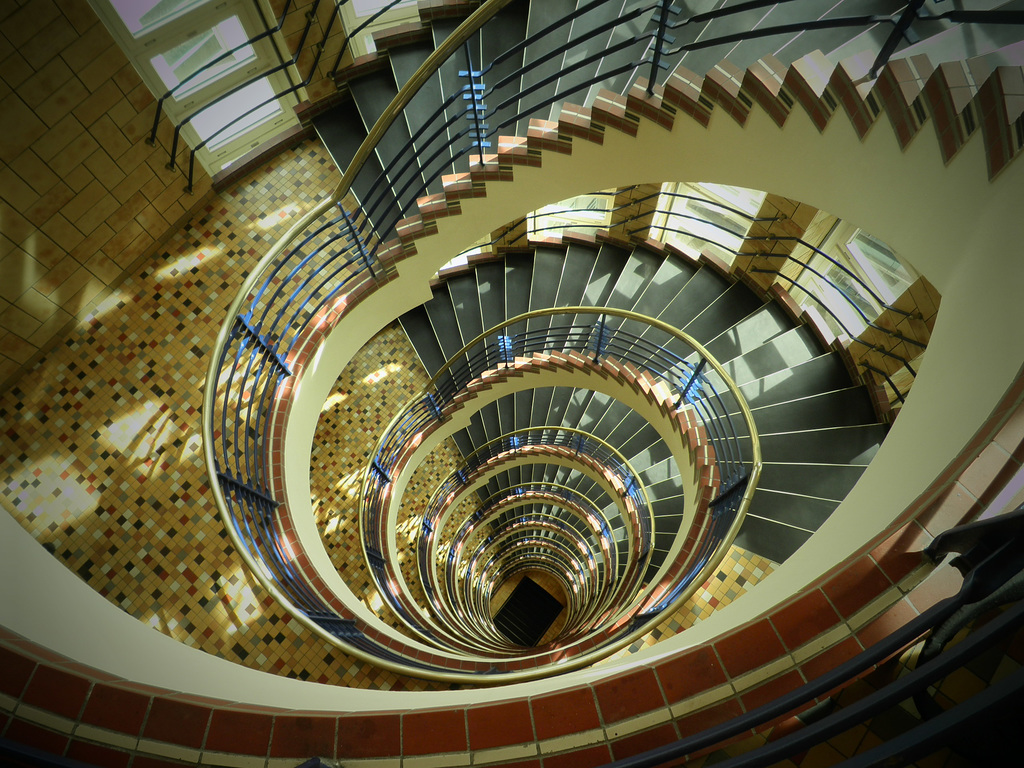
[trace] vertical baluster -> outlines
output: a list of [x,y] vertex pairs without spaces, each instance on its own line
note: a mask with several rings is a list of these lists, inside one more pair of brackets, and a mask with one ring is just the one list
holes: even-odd
[[671,0],[661,0],[659,9],[658,26],[655,40],[654,53],[652,58],[650,75],[648,79],[647,91],[649,95],[653,95],[659,66],[662,55],[666,29]]
[[484,83],[477,80],[483,73],[473,68],[471,49],[468,39],[464,46],[467,59],[467,70],[460,70],[458,74],[462,77],[469,77],[469,86],[463,86],[463,101],[471,101],[467,108],[467,116],[473,125],[470,131],[470,137],[476,145],[480,164],[484,165],[483,148],[490,148],[490,142],[486,141],[486,131],[489,125],[481,120],[486,119],[486,106],[482,101]]

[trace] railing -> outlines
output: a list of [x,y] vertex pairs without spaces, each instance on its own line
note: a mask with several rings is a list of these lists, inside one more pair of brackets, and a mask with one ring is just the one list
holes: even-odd
[[[1002,613],[974,627],[974,631],[951,649],[941,653],[943,641],[934,653],[921,653],[914,670],[852,704],[838,709],[749,753],[715,763],[730,768],[770,766],[801,753],[883,713],[903,701],[920,703],[929,700],[928,687],[975,661],[982,652],[1024,626],[1024,508],[1011,513],[946,531],[927,548],[926,553],[936,561],[953,552],[960,554],[950,562],[965,576],[959,593],[941,601],[865,651],[798,688],[729,721],[667,745],[610,764],[609,768],[651,768],[673,762],[754,730],[759,730],[860,678],[875,666],[917,643],[921,638],[941,635],[947,639],[975,619],[1005,607]],[[998,713],[1019,699],[1024,691],[1024,670],[1019,670],[966,701],[945,711],[936,705],[922,712],[922,722],[904,734],[888,740],[843,764],[861,766],[884,765],[908,765],[950,743],[953,733],[974,721],[973,734],[976,739],[984,712]],[[960,741],[970,743],[973,738],[963,733]]]
[[[511,226],[490,241],[474,245],[454,258],[459,260],[472,253],[498,245],[514,247],[518,244],[526,245],[531,236],[557,236],[572,230],[590,230],[595,233],[614,227],[623,230],[630,236],[641,235],[662,241],[666,233],[682,234],[716,248],[734,257],[762,257],[797,265],[801,272],[796,276],[785,273],[781,267],[769,269],[755,266],[750,272],[770,274],[783,281],[790,292],[800,291],[793,297],[800,305],[818,308],[835,322],[850,341],[898,362],[910,377],[910,384],[901,389],[888,372],[862,361],[860,366],[884,378],[893,393],[892,403],[904,403],[916,376],[914,357],[909,359],[880,345],[862,339],[860,333],[850,328],[841,310],[851,311],[863,321],[864,326],[910,348],[925,351],[926,344],[897,330],[878,323],[879,315],[869,316],[846,287],[838,284],[826,273],[790,253],[776,254],[736,249],[724,241],[672,226],[683,219],[714,228],[734,238],[750,242],[786,242],[806,248],[812,255],[821,257],[838,269],[883,311],[906,317],[913,313],[884,301],[875,287],[835,256],[799,237],[770,235],[760,236],[733,229],[702,217],[656,207],[611,223],[575,221],[552,225],[520,227],[514,237],[506,238]],[[636,208],[647,201],[686,199],[724,210],[751,223],[776,222],[775,218],[760,218],[710,198],[662,191],[637,198],[606,210],[610,215]],[[802,277],[806,274],[814,276],[840,298],[842,307],[837,306],[813,284]],[[544,211],[546,216],[570,215],[578,212],[573,209]],[[631,187],[611,192],[595,192],[588,195],[614,196],[628,192]],[[660,218],[666,219],[666,224],[656,225],[648,222]],[[631,228],[627,225],[643,220],[644,226]]]
[[[225,133],[230,134],[238,123],[284,97],[295,95],[313,82],[327,42],[336,23],[340,26],[341,9],[349,0],[332,1],[332,9],[322,33],[320,42],[313,46],[314,51],[307,73],[297,82],[284,89],[276,90],[272,96],[250,107],[189,150],[186,192],[191,192],[194,184],[196,154]],[[175,124],[167,168],[172,171],[176,166],[179,144],[183,128],[206,111],[217,108],[222,101],[261,80],[275,74],[297,69],[322,0],[314,0],[311,6],[305,13],[306,21],[290,59],[283,60],[277,65],[261,71],[190,113]],[[253,44],[281,34],[289,14],[293,9],[291,0],[287,0],[275,25],[237,45],[218,56],[158,97],[153,124],[147,143],[155,145],[166,102],[187,89],[190,83],[199,79],[208,71]],[[392,0],[346,35],[327,77],[332,78],[336,76],[353,37],[405,0]]]
[[[454,507],[470,482],[496,460],[543,460],[571,455],[573,462],[601,473],[606,482],[625,490],[619,499],[621,515],[630,521],[628,532],[637,545],[630,548],[621,572],[606,572],[607,581],[598,578],[596,567],[591,566],[588,584],[591,591],[603,596],[590,606],[604,608],[636,584],[649,560],[652,542],[653,519],[649,501],[641,478],[617,450],[594,435],[566,427],[537,427],[515,431],[487,443],[476,450],[438,486],[425,507],[418,545],[419,581],[424,587],[436,617],[448,624],[448,630],[473,635],[488,624],[489,615],[477,615],[475,623],[459,620],[466,605],[476,602],[469,593],[482,587],[484,580],[467,576],[476,569],[471,564],[466,578],[460,578],[464,589],[456,589],[455,573],[459,568],[459,543],[472,534],[476,526],[486,521],[485,507],[466,520],[451,543],[455,558],[445,566],[447,602],[441,598],[441,590],[437,589],[435,563],[440,562],[436,546],[437,532],[445,528],[447,512]],[[611,534],[602,514],[591,514],[602,522],[590,532],[595,544],[589,547],[579,537],[570,535],[561,521],[537,520],[534,528],[558,529],[575,543],[582,558],[590,562],[594,551],[607,553]],[[550,493],[546,498],[560,508],[580,493],[575,489],[545,483],[546,488],[565,488],[556,495]],[[501,542],[502,529],[495,529],[483,544],[496,549]],[[524,496],[514,494],[502,501],[524,502]],[[512,551],[497,559],[517,559],[521,553]],[[616,591],[608,589],[612,582],[617,583]],[[603,542],[597,543],[597,536],[607,536]],[[521,524],[525,518],[520,518],[513,523]]]
[[[889,24],[892,28],[880,47],[870,72],[873,79],[895,51],[900,40],[918,34],[912,30],[941,22],[980,24],[1022,24],[1024,15],[1011,11],[951,11],[935,16],[921,13],[922,0],[893,4],[893,15],[875,13],[873,4],[865,3],[868,13],[820,18],[817,7],[802,0],[754,0],[685,17],[669,0],[642,0],[620,11],[622,0],[614,0],[612,18],[572,40],[551,44],[529,69],[541,69],[540,81],[531,88],[519,91],[519,73],[505,74],[490,88],[484,79],[494,67],[505,64],[531,46],[544,46],[546,41],[560,41],[561,30],[605,5],[613,8],[613,0],[595,0],[580,7],[566,17],[487,62],[473,62],[467,46],[464,72],[473,91],[480,86],[478,106],[490,99],[497,106],[491,111],[472,109],[472,128],[456,130],[463,111],[450,109],[462,96],[453,93],[434,117],[435,127],[424,127],[411,142],[434,149],[428,164],[439,159],[451,169],[459,158],[481,153],[500,132],[583,89],[626,74],[631,82],[646,74],[648,92],[652,93],[662,71],[670,71],[683,54],[760,38],[846,28],[863,31]],[[255,112],[285,96],[295,94],[311,84],[334,24],[340,24],[341,1],[334,6],[305,77],[247,110],[190,151],[187,189],[192,189],[196,152]],[[168,168],[175,166],[181,129],[203,112],[215,108],[224,99],[270,74],[297,69],[321,0],[315,0],[291,58],[261,72],[188,115],[175,125]],[[744,29],[741,33],[717,34],[709,31],[713,22],[776,5],[791,5],[807,11],[807,17],[795,22]],[[401,191],[402,212],[445,170],[426,166],[419,157],[398,168],[385,168],[379,181],[389,180]],[[576,56],[580,60],[551,76],[544,64],[607,33],[618,33],[618,38],[599,43],[596,53]],[[205,65],[185,81],[192,81],[249,44],[280,34],[292,4],[287,2],[276,24]],[[522,108],[522,97],[575,72],[582,82]],[[351,39],[402,1],[394,0],[347,34],[327,77],[336,77]],[[184,82],[160,96],[150,141],[154,143],[165,102],[183,88]],[[374,220],[394,201],[384,194],[366,208]],[[492,16],[511,0],[490,0],[480,9],[481,21]],[[470,137],[469,145],[447,153],[441,145],[450,132],[457,141]],[[588,75],[589,65],[601,59],[615,64],[598,75]],[[674,39],[692,30],[691,40],[674,46]],[[418,188],[415,177],[424,170],[424,184]],[[488,115],[501,118],[493,124],[486,123]],[[645,28],[639,34],[632,32],[634,25]],[[400,156],[412,157],[414,153],[405,150]],[[379,235],[388,235],[387,228],[377,230]]]
[[[478,335],[447,361],[423,390],[395,416],[378,441],[363,481],[360,521],[361,539],[380,593],[414,632],[423,631],[422,624],[409,620],[413,611],[404,578],[389,556],[389,508],[398,502],[391,494],[412,453],[410,446],[418,445],[447,419],[447,410],[488,371],[498,375],[522,362],[553,353],[576,353],[594,365],[606,358],[634,367],[637,376],[647,374],[664,385],[674,409],[690,408],[703,428],[713,452],[721,484],[710,505],[712,512],[695,550],[685,553],[686,561],[666,564],[659,572],[673,578],[655,594],[650,586],[633,597],[627,597],[637,579],[624,579],[615,591],[616,608],[603,602],[596,616],[605,620],[612,614],[646,625],[697,589],[725,554],[750,503],[761,470],[760,448],[751,412],[735,384],[716,360],[692,337],[666,323],[626,310],[580,306],[539,310],[516,316]],[[429,544],[443,524],[441,510],[454,503],[458,491],[469,483],[473,470],[496,450],[506,455],[529,448],[514,434],[485,446],[467,460],[467,470],[455,472],[438,488],[426,510],[419,534],[420,584],[430,584],[434,555]],[[651,537],[650,522],[640,515],[629,522],[641,545],[639,555],[645,555]],[[457,625],[458,608],[442,603],[432,588],[425,591],[437,610]],[[590,455],[586,442],[579,434],[564,444],[582,456]],[[623,480],[625,501],[636,495],[632,482]],[[454,567],[454,552],[449,550],[448,571]],[[611,640],[604,646],[609,654],[618,643]],[[655,575],[652,584],[664,580]],[[588,316],[592,322],[577,322]]]
[[[364,163],[397,122],[419,88],[510,0],[488,0],[433,52],[388,107],[357,152],[334,194],[305,215],[255,266],[229,308],[214,349],[205,384],[203,415],[204,452],[216,503],[243,558],[275,598],[298,607],[305,624],[325,638],[342,638],[352,654],[395,670],[451,679],[445,670],[419,668],[365,635],[354,619],[325,612],[325,600],[294,571],[281,539],[275,512],[280,503],[269,491],[267,461],[273,443],[269,410],[322,321],[328,323],[339,299],[356,290],[368,290],[388,273],[378,257],[418,198],[445,173],[467,168],[473,154],[480,157],[491,137],[534,116],[545,117],[550,106],[580,95],[609,78],[624,76],[630,83],[646,65],[657,71],[681,52],[717,44],[714,38],[664,51],[667,30],[707,22],[708,14],[662,23],[661,3],[645,5],[573,37],[576,19],[607,4],[609,0],[594,0],[487,63],[465,62],[485,98],[495,103],[494,122],[484,126],[475,112],[472,123],[457,127],[465,117],[461,90],[455,90],[420,127],[380,175],[364,172]],[[487,80],[498,61],[510,62],[528,46],[545,52],[488,87]],[[520,84],[524,75],[536,75],[542,65],[571,50],[575,63],[524,88]],[[894,20],[872,16],[809,23],[807,27],[873,25]],[[595,75],[582,69],[614,55],[615,65]],[[793,31],[794,25],[748,32],[752,37]],[[364,198],[359,206],[346,196],[357,182]],[[625,37],[607,46],[599,36],[617,30]],[[642,17],[650,28],[638,36],[631,31]],[[569,40],[555,43],[552,35],[568,30]],[[593,43],[598,52],[579,55]],[[759,7],[764,3],[742,3],[744,9]],[[735,13],[740,6],[713,13]],[[539,90],[554,84],[552,93]],[[733,36],[718,37],[719,45]]]
[[[618,551],[612,538],[612,530],[599,502],[576,489],[560,483],[532,481],[493,494],[482,501],[473,514],[466,517],[445,545],[458,561],[469,538],[478,528],[490,525],[494,536],[499,536],[510,526],[522,523],[558,527],[565,538],[574,538],[585,551],[583,555],[590,565],[590,578],[572,586],[568,593],[570,616],[588,605],[596,605],[608,593],[620,570]],[[449,595],[462,596],[462,601],[454,605],[456,618],[462,625],[470,617],[461,609],[464,604],[475,606],[478,614],[487,609],[485,589],[474,589],[470,595],[471,584],[463,579],[461,591],[457,584],[457,567],[444,568],[444,583]],[[429,596],[431,591],[438,593],[436,568],[431,567],[438,557],[443,563],[448,553],[436,545],[425,527],[418,550],[420,572],[429,575],[425,587]],[[477,582],[481,585],[497,584],[484,567]],[[518,505],[535,505],[528,514],[517,514],[507,510]],[[466,574],[477,571],[472,560],[465,569]],[[522,568],[513,564],[509,574]],[[559,514],[550,511],[549,507],[558,508]]]

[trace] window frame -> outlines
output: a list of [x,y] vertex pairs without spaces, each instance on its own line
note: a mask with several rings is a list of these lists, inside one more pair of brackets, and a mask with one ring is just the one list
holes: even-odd
[[[179,97],[169,96],[161,106],[167,118],[173,125],[182,124],[180,134],[188,146],[196,150],[196,157],[211,177],[265,140],[299,123],[293,109],[305,95],[302,91],[277,97],[278,109],[274,114],[256,122],[236,135],[212,147],[206,145],[192,122],[197,110],[207,109],[264,72],[274,93],[281,93],[300,81],[293,67],[270,72],[288,61],[280,52],[286,49],[279,32],[274,32],[251,44],[254,54],[252,58]],[[145,84],[158,100],[170,92],[152,60],[159,55],[203,34],[232,17],[238,18],[246,39],[250,40],[276,27],[276,19],[267,0],[205,0],[172,15],[166,20],[133,36],[110,0],[88,0]]]

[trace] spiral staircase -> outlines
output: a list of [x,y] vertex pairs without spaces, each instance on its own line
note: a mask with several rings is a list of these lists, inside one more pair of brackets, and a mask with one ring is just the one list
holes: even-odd
[[[948,86],[960,64],[926,69],[924,58],[872,71],[875,57],[822,56],[883,48],[888,35],[875,26],[853,41],[844,30],[809,30],[781,48],[776,37],[742,41],[726,62],[702,51],[649,56],[661,84],[649,87],[634,64],[651,40],[636,41],[626,31],[657,28],[662,5],[582,3],[570,26],[552,23],[572,13],[576,3],[500,3],[502,10],[412,95],[401,120],[366,153],[360,146],[419,67],[460,25],[459,6],[423,6],[429,24],[379,35],[381,54],[357,63],[346,75],[351,102],[315,105],[306,112],[340,169],[358,168],[341,194],[302,222],[290,244],[313,275],[334,266],[321,247],[340,241],[342,289],[324,296],[297,290],[310,309],[291,332],[259,327],[260,273],[273,272],[272,288],[287,280],[273,252],[242,291],[221,339],[226,359],[249,351],[271,385],[233,382],[211,367],[208,407],[224,390],[266,407],[265,433],[249,445],[238,429],[211,465],[222,509],[248,564],[314,633],[333,638],[364,663],[433,676],[437,657],[448,654],[476,675],[489,675],[495,648],[511,668],[542,651],[489,630],[463,648],[437,638],[414,611],[431,603],[423,585],[440,558],[437,549],[379,617],[359,602],[323,553],[307,504],[309,442],[323,401],[344,365],[380,328],[398,320],[429,377],[436,377],[487,329],[502,328],[506,337],[557,327],[529,313],[560,307],[622,310],[621,327],[648,316],[682,331],[718,363],[716,383],[733,382],[753,420],[736,440],[760,447],[764,464],[727,541],[783,566],[763,587],[760,607],[746,599],[650,652],[517,687],[448,692],[418,701],[356,696],[344,709],[360,713],[338,728],[337,757],[456,760],[497,764],[601,764],[635,750],[630,735],[653,747],[750,710],[813,679],[812,662],[846,658],[836,649],[876,619],[932,570],[915,547],[879,549],[919,519],[984,444],[963,446],[999,430],[1017,401],[1007,392],[1017,367],[1012,355],[924,452],[920,440],[955,386],[941,369],[985,352],[963,353],[963,337],[937,329],[926,371],[890,433],[870,378],[854,377],[842,345],[788,299],[708,257],[690,257],[658,244],[611,237],[574,238],[476,257],[463,269],[441,269],[456,252],[541,205],[576,194],[697,173],[700,178],[732,180],[749,171],[750,186],[780,190],[878,225],[944,292],[944,311],[975,329],[989,317],[975,306],[977,280],[955,289],[956,258],[927,253],[942,241],[921,199],[945,164],[944,188],[988,189],[949,218],[1004,216],[1021,174],[1010,162],[1024,143],[1008,95],[1023,94],[1003,69],[969,88],[971,99]],[[690,525],[712,519],[712,504],[730,486],[699,479],[707,442],[653,426],[626,403],[643,392],[663,418],[676,420],[682,396],[667,395],[637,367],[618,370],[619,396],[583,380],[607,353],[588,336],[577,356],[564,353],[557,383],[543,377],[553,355],[510,348],[505,371],[488,365],[460,383],[465,399],[452,404],[427,444],[447,440],[464,459],[496,441],[538,426],[584,430],[594,441],[616,447],[647,489],[652,521],[649,554],[635,569],[636,582],[653,591],[686,549]],[[604,482],[549,451],[544,461],[505,461],[468,493],[466,520],[491,499],[546,484],[570,490],[609,530],[574,525],[587,515],[550,496],[500,509],[486,529],[459,534],[502,564],[462,599],[452,597],[446,622],[458,628],[459,608],[476,607],[462,630],[490,623],[491,602],[501,583],[522,570],[555,574],[585,644],[601,625],[572,594],[570,571],[582,572],[606,539],[621,565],[642,535]],[[606,55],[541,62],[515,85],[548,112],[542,120],[506,100],[486,108],[476,103],[475,76],[496,81],[543,56],[560,34],[584,35]],[[861,193],[835,189],[806,169],[828,158],[833,178],[901,166],[885,199],[911,196],[900,214]],[[272,503],[290,562],[264,560],[239,521],[265,519]],[[396,566],[370,557],[363,516],[362,553],[382,595]],[[518,58],[482,73],[481,65],[524,39]],[[337,713],[338,703],[314,693],[299,709]],[[636,616],[608,603],[596,618],[613,617],[631,630]],[[750,3],[728,23],[755,26],[761,4]],[[698,480],[684,480],[673,439],[680,441]],[[992,229],[974,238],[993,247],[1013,239]],[[447,131],[425,139],[417,128],[440,120]],[[459,156],[450,137],[461,130],[471,141]],[[939,138],[925,140],[924,104]],[[612,556],[589,573],[610,579]],[[335,615],[309,610],[306,591]],[[518,519],[533,527],[500,538]],[[708,575],[696,567],[691,592]]]
[[[694,267],[678,256],[655,253],[639,245],[630,250],[611,244],[599,248],[571,242],[563,250],[540,246],[532,253],[518,253],[479,266],[465,274],[449,276],[426,303],[400,318],[429,374],[434,375],[448,358],[485,328],[532,309],[572,305],[610,306],[655,316],[693,335],[724,365],[750,404],[764,446],[765,468],[737,543],[779,564],[800,547],[847,494],[885,436],[864,386],[853,386],[839,354],[823,348],[808,327],[794,324],[777,304],[760,299],[742,283],[732,283],[707,265]],[[647,486],[658,523],[680,513],[681,505],[672,501],[683,493],[679,476],[666,469],[672,458],[653,429],[619,400],[562,387],[558,392],[526,392],[517,398],[503,398],[478,411],[471,427],[455,436],[464,455],[505,432],[540,424],[582,425],[598,437],[621,447]],[[655,566],[666,556],[678,523],[658,528]],[[487,491],[556,478],[528,473],[517,479],[505,473]]]

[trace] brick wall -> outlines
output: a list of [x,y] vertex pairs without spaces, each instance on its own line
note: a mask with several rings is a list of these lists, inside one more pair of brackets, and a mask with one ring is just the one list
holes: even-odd
[[32,361],[63,337],[64,329],[93,310],[118,285],[129,266],[151,253],[168,231],[178,226],[209,189],[210,181],[198,166],[195,193],[187,196],[181,170],[166,170],[171,125],[164,119],[157,147],[144,143],[155,113],[155,100],[85,0],[5,0],[0,6],[0,198],[0,387],[8,387]]

